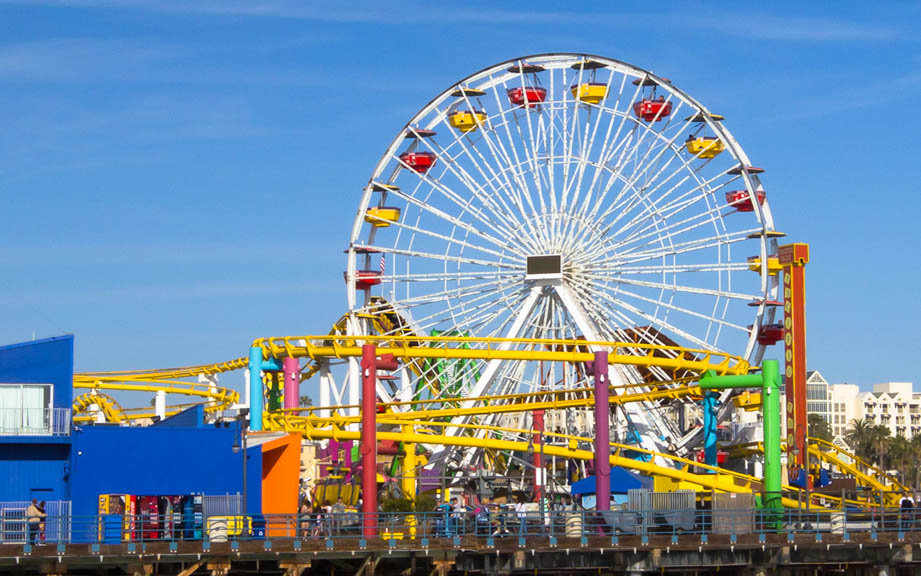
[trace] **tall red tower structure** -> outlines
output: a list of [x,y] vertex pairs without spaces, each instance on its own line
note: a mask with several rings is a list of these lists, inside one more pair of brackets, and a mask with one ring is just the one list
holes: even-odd
[[778,247],[778,259],[783,269],[783,282],[785,362],[784,375],[786,406],[786,420],[788,464],[804,467],[807,460],[807,435],[808,429],[807,414],[806,339],[805,301],[805,265],[809,260],[809,246],[804,243],[795,243]]

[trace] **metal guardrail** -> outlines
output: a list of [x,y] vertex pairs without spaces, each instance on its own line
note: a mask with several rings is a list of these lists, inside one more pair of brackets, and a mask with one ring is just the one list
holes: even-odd
[[[619,509],[600,512],[580,510],[554,510],[519,514],[511,508],[497,507],[477,512],[471,510],[376,514],[379,539],[393,543],[399,542],[428,547],[431,540],[476,537],[491,541],[508,538],[584,538],[598,536],[671,536],[675,538],[695,537],[703,541],[709,534],[726,534],[734,537],[746,534],[765,534],[812,535],[819,541],[822,534],[840,534],[846,539],[857,533],[898,533],[900,538],[910,532],[921,533],[921,510],[889,508],[863,510],[795,509],[774,510],[755,508],[716,510],[687,508],[644,510]],[[283,541],[287,540],[312,541],[328,548],[356,547],[362,539],[363,516],[359,513],[308,513],[304,514],[253,516],[213,516],[202,522],[193,522],[185,515],[151,515],[47,516],[46,526],[62,526],[43,537],[36,527],[11,540],[2,540],[0,544],[110,544],[189,541],[216,542],[259,540]]]
[[0,436],[69,436],[71,432],[71,408],[0,408]]

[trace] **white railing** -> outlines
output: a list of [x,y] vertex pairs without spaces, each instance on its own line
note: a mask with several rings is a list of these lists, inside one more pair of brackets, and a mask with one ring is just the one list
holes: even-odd
[[71,432],[71,408],[0,408],[0,436],[68,436]]

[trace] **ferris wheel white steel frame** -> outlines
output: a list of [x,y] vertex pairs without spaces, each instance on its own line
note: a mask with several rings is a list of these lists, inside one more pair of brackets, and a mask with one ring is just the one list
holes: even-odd
[[[368,334],[371,328],[363,317],[383,304],[421,339],[433,333],[485,337],[571,339],[673,343],[695,349],[735,353],[757,365],[765,349],[758,332],[773,321],[778,285],[769,263],[777,248],[773,220],[757,170],[717,115],[662,77],[623,62],[592,54],[538,54],[503,62],[477,72],[449,87],[416,113],[387,148],[363,192],[350,237],[346,277],[350,335]],[[384,402],[444,394],[446,399],[577,386],[580,367],[529,368],[517,362],[473,361],[450,367],[418,366],[415,377],[405,368],[395,380],[378,382],[378,393]],[[659,452],[690,437],[663,418],[655,404],[629,404],[626,415],[638,444]],[[666,374],[615,366],[610,377],[613,385],[642,384],[644,379],[669,380]],[[349,370],[349,402],[358,404],[358,364],[353,360]],[[424,387],[410,382],[424,372],[441,385]]]

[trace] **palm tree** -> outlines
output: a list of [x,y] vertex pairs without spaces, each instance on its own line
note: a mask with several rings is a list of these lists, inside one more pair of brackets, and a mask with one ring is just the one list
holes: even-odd
[[831,428],[826,419],[820,415],[812,413],[814,414],[808,414],[807,419],[808,436],[811,438],[815,438],[829,442],[833,442],[833,433]]
[[845,436],[845,439],[855,454],[864,461],[870,460],[874,453],[873,448],[876,438],[875,424],[871,421],[866,419],[853,419],[848,426]]

